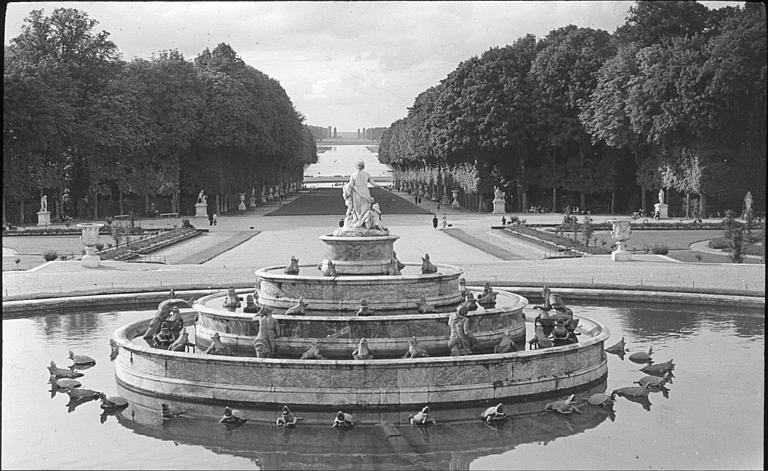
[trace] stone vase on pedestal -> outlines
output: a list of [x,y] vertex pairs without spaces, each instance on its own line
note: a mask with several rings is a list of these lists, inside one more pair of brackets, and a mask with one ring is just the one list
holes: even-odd
[[450,191],[452,191],[452,196],[453,200],[451,204],[452,208],[461,208],[460,204],[458,200],[460,190],[456,189]]
[[630,237],[631,233],[630,220],[609,220],[608,222],[612,224],[613,228],[611,237],[617,240],[617,249],[611,253],[611,259],[614,261],[631,261],[632,253],[626,250],[626,242]]
[[81,241],[85,246],[86,253],[81,260],[81,266],[88,268],[98,268],[100,265],[100,258],[95,247],[99,242],[99,229],[105,224],[97,223],[83,223],[76,226],[82,229]]
[[199,217],[206,218],[208,217],[207,208],[207,203],[196,203],[195,206],[195,216],[193,217]]
[[246,211],[245,198],[245,193],[240,193],[239,198],[240,196],[240,202],[238,206],[238,210],[241,211]]
[[37,212],[38,221],[37,225],[40,226],[47,226],[51,224],[50,219],[50,212],[48,211],[41,211]]

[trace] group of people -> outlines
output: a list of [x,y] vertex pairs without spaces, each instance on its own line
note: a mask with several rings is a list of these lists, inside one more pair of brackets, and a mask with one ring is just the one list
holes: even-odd
[[[439,221],[437,215],[438,214],[433,214],[432,223],[434,229],[438,229]],[[444,212],[442,218],[442,229],[443,229],[447,228],[448,224],[447,223],[447,216]]]

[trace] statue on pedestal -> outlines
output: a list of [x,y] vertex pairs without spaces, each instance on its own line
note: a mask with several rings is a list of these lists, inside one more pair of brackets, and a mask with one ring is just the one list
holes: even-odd
[[47,195],[43,194],[40,201],[41,205],[40,211],[42,212],[47,211]]
[[659,190],[658,197],[658,201],[660,204],[664,204],[664,190],[663,188]]
[[207,197],[203,189],[201,189],[198,195],[197,202],[199,204],[207,204]]
[[336,231],[334,235],[368,235],[372,232],[384,235],[388,234],[388,229],[381,223],[381,211],[379,205],[375,203],[369,192],[368,183],[375,184],[370,175],[364,169],[366,164],[360,159],[356,164],[357,170],[351,174],[348,182],[342,186],[342,195],[347,208],[342,227]]

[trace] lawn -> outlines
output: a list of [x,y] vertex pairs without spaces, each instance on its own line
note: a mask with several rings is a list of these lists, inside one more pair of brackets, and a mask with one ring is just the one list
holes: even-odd
[[[645,247],[653,248],[656,245],[664,245],[671,250],[688,250],[691,243],[721,237],[724,231],[720,230],[684,230],[644,231],[633,231],[630,238],[627,242],[627,250],[635,249],[640,251]],[[616,241],[611,238],[611,233],[606,231],[601,232],[595,232],[593,236],[597,241],[598,247],[604,239],[608,247]]]
[[[673,250],[666,255],[669,257],[683,262],[700,263],[732,263],[730,257],[727,255],[721,255],[705,253],[689,250]],[[759,258],[745,256],[742,263],[751,264],[760,264],[761,262]],[[701,257],[700,261],[697,256]]]

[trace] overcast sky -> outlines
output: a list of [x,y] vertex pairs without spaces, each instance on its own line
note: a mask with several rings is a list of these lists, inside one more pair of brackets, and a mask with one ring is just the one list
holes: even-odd
[[[279,81],[299,111],[305,115],[307,124],[337,127],[339,131],[352,131],[365,127],[387,126],[404,116],[418,94],[439,82],[462,61],[482,53],[491,47],[510,44],[523,35],[531,33],[540,38],[555,28],[571,24],[614,32],[624,21],[632,2],[620,1],[508,2],[80,2],[22,2],[9,4],[6,11],[5,44],[20,33],[23,21],[32,9],[44,9],[46,16],[59,7],[74,8],[85,11],[98,22],[97,31],[106,30],[127,61],[135,57],[148,58],[158,50],[177,49],[190,61],[205,48],[212,49],[222,42],[228,43],[245,62]],[[712,8],[726,2],[703,2]]]

